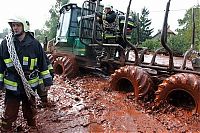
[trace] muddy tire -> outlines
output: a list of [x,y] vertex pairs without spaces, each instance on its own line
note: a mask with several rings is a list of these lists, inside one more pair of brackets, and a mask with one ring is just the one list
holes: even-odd
[[151,79],[149,74],[141,68],[136,66],[127,66],[123,67],[119,68],[121,69],[115,70],[115,73],[111,75],[110,82],[110,88],[113,90],[123,90],[125,89],[129,91],[133,91],[135,95],[136,98],[141,98],[145,96],[148,92],[152,91],[153,87],[153,83]]
[[47,54],[47,56],[53,66],[54,60],[54,59],[52,55],[53,54]]
[[72,78],[77,74],[78,70],[78,68],[76,62],[74,58],[69,56],[66,56],[62,57],[57,57],[55,61],[54,60],[54,64],[53,66],[55,74],[62,75],[63,77]]
[[156,94],[156,97],[155,102],[157,107],[166,101],[167,101],[168,97],[172,92],[177,91],[183,91],[189,93],[190,97],[191,95],[195,103],[195,107],[194,110],[199,113],[200,113],[200,83],[199,76],[193,74],[183,73],[178,73],[180,74],[176,74],[165,79],[158,87],[158,89],[155,94]]

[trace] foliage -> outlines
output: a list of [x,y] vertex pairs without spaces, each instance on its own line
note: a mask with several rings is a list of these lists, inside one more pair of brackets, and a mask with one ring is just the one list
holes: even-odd
[[70,1],[68,0],[58,0],[56,1],[60,1],[59,2],[61,6],[66,4]]
[[6,28],[2,30],[4,31],[1,33],[0,34],[0,38],[4,38],[9,32],[9,30],[10,29]]
[[[184,45],[187,45],[182,47],[187,48],[188,48],[192,42],[192,37],[193,33],[192,35],[193,29],[192,8],[188,9],[190,10],[187,10],[186,14],[185,14],[183,19],[179,19],[178,22],[179,22],[179,26],[183,26],[182,27],[181,29],[177,29],[178,34],[177,37],[174,42],[175,45],[178,45],[178,42],[179,44],[181,40]],[[200,49],[200,7],[198,4],[198,6],[194,8],[194,12],[195,28],[195,38],[194,43],[196,48]],[[181,47],[180,47],[181,49],[183,48]],[[186,52],[187,49],[185,49]]]
[[153,29],[150,29],[151,21],[149,18],[148,20],[149,10],[144,7],[142,10],[142,15],[140,17],[140,41],[142,42],[146,40],[146,39],[150,39],[151,38],[151,34],[153,31]]
[[45,23],[45,27],[41,30],[37,29],[35,32],[36,37],[38,40],[43,42],[45,37],[47,37],[48,40],[50,40],[56,37],[56,33],[57,25],[59,18],[59,11],[62,5],[66,4],[70,1],[68,0],[57,0],[55,5],[51,7],[50,11],[49,9],[50,16],[49,21],[48,19]]
[[[169,46],[174,53],[174,54],[179,55],[183,55],[187,50],[188,49],[190,48],[190,44],[186,43],[187,42],[185,38],[183,37],[185,36],[173,36],[169,38],[168,41],[167,45]],[[143,42],[141,46],[143,47],[147,47],[150,51],[154,51],[161,47],[164,47],[161,45],[161,41],[158,39],[148,39],[144,42]]]
[[178,34],[177,36],[173,36],[168,39],[169,44],[168,42],[168,44],[171,49],[175,55],[182,55],[190,48],[190,44],[192,43],[188,43],[187,37],[186,39],[184,36],[185,35],[180,35]]
[[160,41],[161,40],[155,39],[147,39],[147,40],[143,42],[141,46],[143,47],[147,47],[149,49],[147,50],[154,51],[158,49],[158,48],[162,47]]
[[[134,28],[131,34],[131,41],[133,44],[137,44],[138,42],[138,35],[139,35],[138,31],[139,27],[135,27],[137,28]],[[133,21],[134,21],[136,26],[138,25],[138,20],[139,22],[138,18],[139,14],[136,15],[136,12],[131,12],[130,15],[131,16]]]
[[150,29],[151,21],[149,18],[148,20],[149,10],[144,7],[142,10],[142,15],[139,17],[140,16],[135,14],[137,13],[132,13],[131,15],[133,20],[138,21],[137,24],[138,27],[133,30],[131,40],[132,43],[135,44],[138,42],[143,42],[147,39],[151,39],[151,35],[153,31],[153,29]]
[[[192,39],[192,34],[193,30],[192,29],[193,25],[192,18],[192,8],[190,8],[186,13],[183,19],[179,19],[178,22],[180,27],[181,26],[182,28],[175,30],[177,31],[177,35],[169,37],[167,43],[174,53],[175,54],[182,55],[191,47]],[[199,6],[197,6],[194,11],[195,11],[195,16],[194,14],[195,22],[195,40],[194,45],[195,43],[195,48],[200,49],[200,10]],[[153,39],[151,40],[146,40],[146,41],[142,43],[142,46],[148,47],[151,51],[153,51],[158,48],[159,45],[160,47],[160,41],[158,40]]]

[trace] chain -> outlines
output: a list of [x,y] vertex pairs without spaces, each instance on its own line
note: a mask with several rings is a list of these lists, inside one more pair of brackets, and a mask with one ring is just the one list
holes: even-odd
[[17,71],[17,72],[20,76],[23,83],[26,94],[29,99],[30,99],[31,95],[33,96],[37,96],[35,92],[32,89],[30,85],[25,77],[23,70],[17,55],[14,45],[13,40],[13,36],[11,32],[10,34],[8,34],[5,38],[7,42],[8,51],[10,55],[10,57],[13,62],[13,64],[15,68]]

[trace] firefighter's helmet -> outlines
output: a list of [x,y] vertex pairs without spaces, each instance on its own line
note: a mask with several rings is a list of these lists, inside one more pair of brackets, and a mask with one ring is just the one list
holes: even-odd
[[103,7],[106,9],[111,9],[112,11],[113,7],[113,6],[109,4],[108,4]]
[[29,21],[22,17],[17,16],[8,20],[8,23],[12,29],[12,24],[13,22],[22,23],[24,32],[28,32],[30,29],[30,25]]

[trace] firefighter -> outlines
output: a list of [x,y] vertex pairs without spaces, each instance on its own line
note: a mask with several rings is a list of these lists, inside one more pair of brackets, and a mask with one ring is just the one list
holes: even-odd
[[[104,13],[102,15],[98,14],[97,15],[97,19],[101,25],[102,23],[103,25],[103,42],[106,43],[116,43],[116,35],[117,35],[116,33],[118,29],[118,25],[117,27],[118,22],[116,21],[117,15],[113,10],[113,6],[109,5],[106,5],[104,8]],[[113,49],[108,48],[104,48],[102,51],[101,57],[100,55],[97,59],[100,60],[107,56],[108,56],[107,52],[108,53],[110,53],[109,55],[112,54],[113,53]],[[109,56],[108,58],[110,58]]]
[[115,22],[116,16],[115,10],[114,12],[113,10],[113,6],[109,5],[106,5],[104,8],[104,14],[102,15],[102,19],[105,20],[107,21],[105,22],[111,23]]
[[[97,19],[101,25],[102,24],[103,24],[104,40],[108,40],[107,39],[106,34],[111,34],[113,35],[114,30],[115,31],[117,23],[116,20],[117,14],[116,14],[114,10],[113,12],[113,6],[109,5],[106,5],[104,8],[104,12],[101,16],[101,14],[97,14]],[[105,43],[109,43],[106,41],[106,42],[104,41]],[[107,35],[109,36],[111,35]]]
[[29,22],[25,19],[21,17],[17,17],[9,19],[8,23],[10,26],[13,34],[8,34],[1,43],[0,48],[0,89],[5,88],[6,92],[5,93],[5,108],[4,113],[2,119],[1,132],[7,132],[12,131],[12,124],[17,118],[20,105],[20,102],[22,102],[22,108],[23,116],[27,121],[27,125],[32,129],[36,129],[36,110],[35,95],[35,91],[39,84],[39,75],[41,75],[45,86],[52,86],[52,78],[48,69],[46,61],[45,54],[40,43],[33,37],[29,31]]

